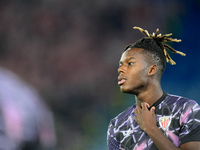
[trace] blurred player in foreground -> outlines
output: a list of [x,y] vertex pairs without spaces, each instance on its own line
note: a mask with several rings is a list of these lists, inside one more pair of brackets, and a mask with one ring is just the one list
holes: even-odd
[[39,95],[37,91],[30,85],[26,83],[21,79],[12,71],[6,67],[5,62],[5,58],[7,47],[5,37],[1,35],[0,38],[0,99],[0,150],[53,150],[56,146],[56,138],[55,134],[53,114],[52,113],[44,102],[44,101]]

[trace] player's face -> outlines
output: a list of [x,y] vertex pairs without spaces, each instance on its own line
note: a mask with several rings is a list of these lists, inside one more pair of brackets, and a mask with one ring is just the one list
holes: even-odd
[[118,74],[119,72],[118,81],[118,85],[120,85],[120,90],[125,93],[128,93],[137,94],[143,90],[145,90],[146,86],[148,82],[148,64],[144,55],[144,54],[140,53],[144,50],[140,48],[133,48],[126,50],[122,55],[119,64]]

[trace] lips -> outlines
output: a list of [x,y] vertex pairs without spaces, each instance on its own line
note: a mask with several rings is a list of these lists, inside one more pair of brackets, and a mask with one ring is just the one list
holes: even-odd
[[127,79],[122,77],[118,77],[118,85],[121,85],[125,83]]

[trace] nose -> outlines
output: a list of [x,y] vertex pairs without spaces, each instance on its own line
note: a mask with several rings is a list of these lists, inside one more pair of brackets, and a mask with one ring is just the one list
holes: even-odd
[[126,72],[125,71],[125,67],[126,66],[122,65],[118,68],[118,74]]

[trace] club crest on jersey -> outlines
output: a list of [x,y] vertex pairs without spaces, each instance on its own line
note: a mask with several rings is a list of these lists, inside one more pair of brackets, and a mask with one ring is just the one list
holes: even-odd
[[165,131],[167,130],[171,123],[172,117],[173,116],[163,116],[165,117],[160,117],[159,120],[159,124],[161,128]]

